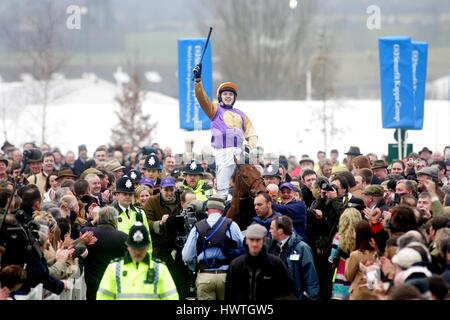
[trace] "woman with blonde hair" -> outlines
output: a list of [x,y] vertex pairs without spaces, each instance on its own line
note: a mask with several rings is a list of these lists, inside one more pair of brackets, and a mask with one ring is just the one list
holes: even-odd
[[139,207],[142,208],[143,208],[145,204],[152,194],[152,190],[146,185],[140,185],[136,187],[135,194],[135,200],[134,204]]
[[335,270],[335,274],[333,278],[332,296],[331,299],[338,300],[345,300],[349,298],[349,294],[350,282],[345,277],[345,270],[346,260],[349,256],[355,245],[356,236],[355,231],[355,227],[358,222],[362,220],[360,212],[354,208],[347,208],[342,214],[339,220],[338,232],[336,234],[333,240],[331,253],[329,258],[329,262],[332,263]]

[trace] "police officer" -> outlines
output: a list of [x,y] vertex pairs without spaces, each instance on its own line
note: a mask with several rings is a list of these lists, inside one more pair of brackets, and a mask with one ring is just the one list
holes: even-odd
[[117,259],[109,264],[104,274],[97,292],[97,300],[178,300],[178,295],[173,280],[165,265],[151,260],[148,253],[150,245],[150,237],[147,229],[142,222],[137,222],[131,228],[127,242],[127,251],[122,259]]
[[144,167],[143,177],[149,178],[153,180],[155,184],[153,191],[154,196],[160,192],[161,174],[162,169],[162,165],[158,157],[155,153],[152,153],[145,158]]
[[138,170],[132,169],[130,171],[128,176],[130,177],[132,181],[135,186],[139,185],[139,181],[141,180],[141,174]]
[[266,186],[270,184],[275,184],[279,186],[282,180],[282,178],[280,172],[280,168],[278,164],[269,164],[264,168],[263,173],[263,178]]
[[192,160],[189,164],[187,164],[184,171],[185,179],[182,185],[183,189],[191,190],[196,196],[197,200],[204,202],[209,197],[213,194],[213,190],[211,186],[207,185],[202,178],[203,178],[203,169],[200,164],[198,164],[196,160]]
[[132,205],[132,201],[134,196],[135,190],[134,185],[131,178],[124,176],[117,181],[115,195],[117,200],[114,207],[119,212],[117,229],[127,234],[128,234],[132,226],[138,221],[144,224],[144,225],[149,230],[148,222],[146,218],[145,213],[141,208]]

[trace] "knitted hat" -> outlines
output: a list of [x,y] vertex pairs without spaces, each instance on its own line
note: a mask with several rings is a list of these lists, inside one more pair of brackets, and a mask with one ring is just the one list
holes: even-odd
[[208,209],[217,209],[223,211],[225,208],[224,200],[221,198],[212,196],[208,199],[206,207]]

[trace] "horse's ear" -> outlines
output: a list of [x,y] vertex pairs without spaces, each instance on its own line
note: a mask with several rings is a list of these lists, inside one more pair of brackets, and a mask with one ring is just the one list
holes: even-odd
[[234,157],[234,161],[236,165],[239,165],[238,161],[235,155]]

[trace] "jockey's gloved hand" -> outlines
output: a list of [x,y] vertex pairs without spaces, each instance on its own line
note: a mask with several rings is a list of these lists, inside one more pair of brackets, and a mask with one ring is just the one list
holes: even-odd
[[201,76],[202,64],[200,63],[196,65],[193,70],[194,80],[199,81],[201,80]]

